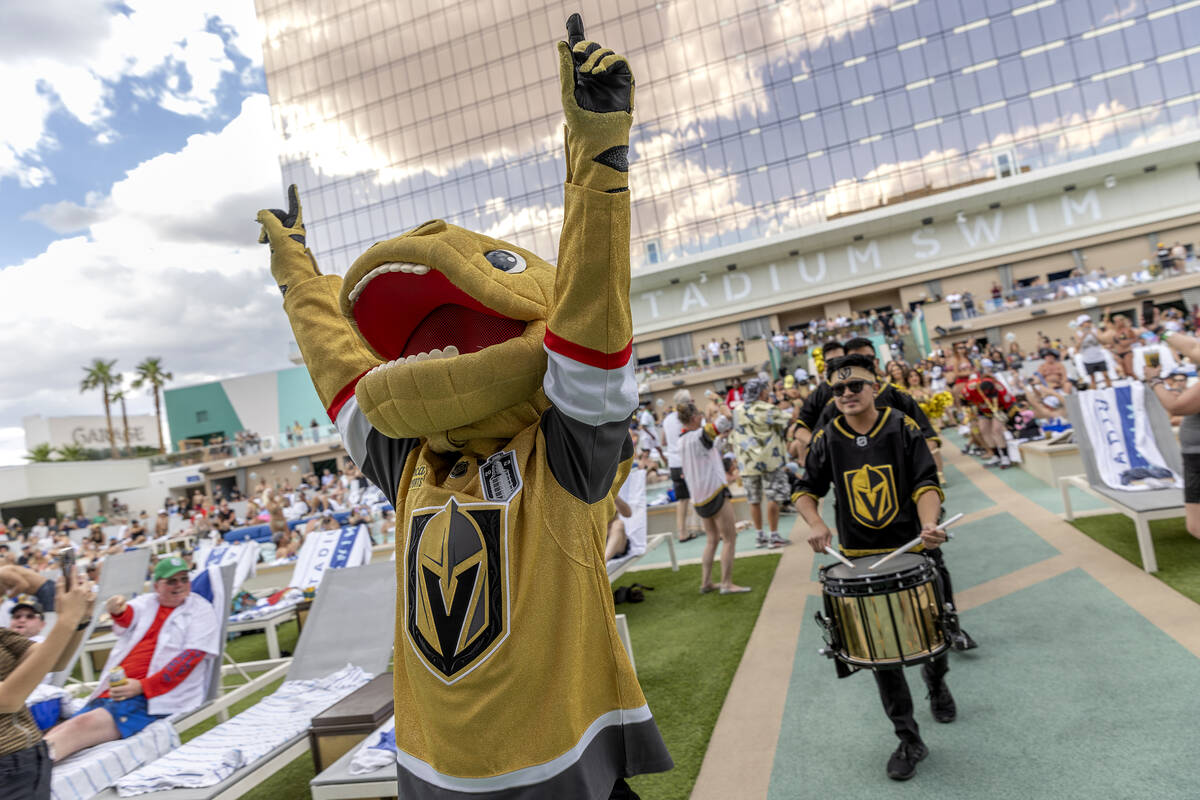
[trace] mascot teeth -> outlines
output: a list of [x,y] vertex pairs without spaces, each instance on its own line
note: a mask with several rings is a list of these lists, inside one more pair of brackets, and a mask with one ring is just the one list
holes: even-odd
[[391,368],[399,364],[413,364],[418,362],[453,358],[459,356],[459,349],[454,345],[448,345],[440,350],[436,348],[428,352],[424,352],[393,360],[384,364],[380,364],[369,371],[373,373]]
[[389,262],[377,266],[357,282],[349,294],[349,298],[352,303],[356,301],[371,280],[383,274],[398,272],[419,275],[424,275],[430,272],[430,266],[408,262]]

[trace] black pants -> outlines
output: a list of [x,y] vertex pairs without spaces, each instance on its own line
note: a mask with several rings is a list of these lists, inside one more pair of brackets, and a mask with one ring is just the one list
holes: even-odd
[[629,786],[624,779],[618,779],[614,785],[609,800],[640,800],[638,795]]
[[[902,668],[873,671],[885,713],[892,721],[896,735],[902,741],[910,743],[921,742],[919,728],[913,716],[913,700]],[[950,576],[944,564],[944,558],[940,549],[926,551],[926,555],[934,561],[942,588],[943,601],[954,604]],[[924,677],[934,685],[938,685],[949,670],[947,650],[923,666]]]
[[48,800],[51,796],[51,763],[44,740],[32,747],[9,754],[0,756],[0,800]]

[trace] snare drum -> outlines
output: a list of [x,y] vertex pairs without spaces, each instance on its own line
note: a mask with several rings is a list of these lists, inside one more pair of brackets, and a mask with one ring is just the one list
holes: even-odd
[[876,555],[853,559],[854,569],[840,563],[824,567],[821,572],[826,617],[817,617],[828,633],[829,655],[852,667],[874,669],[901,667],[929,661],[945,651],[950,646],[944,623],[944,602],[936,568],[930,559],[921,554],[903,553],[877,571],[868,568],[883,556]]

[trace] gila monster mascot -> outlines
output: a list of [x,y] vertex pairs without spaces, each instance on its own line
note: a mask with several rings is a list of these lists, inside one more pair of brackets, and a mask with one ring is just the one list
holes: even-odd
[[627,423],[638,402],[631,360],[628,148],[635,85],[625,58],[584,39],[579,15],[573,15],[558,49],[566,134],[565,210],[557,268],[525,249],[435,220],[369,248],[342,277],[320,274],[307,246],[296,189],[289,188],[290,210],[261,210],[262,239],[271,245],[271,271],[311,377],[353,460],[396,506],[398,594],[394,663],[399,796],[469,800],[635,797],[623,777],[670,769],[672,763],[617,633],[603,553],[613,494],[628,472],[632,452]]

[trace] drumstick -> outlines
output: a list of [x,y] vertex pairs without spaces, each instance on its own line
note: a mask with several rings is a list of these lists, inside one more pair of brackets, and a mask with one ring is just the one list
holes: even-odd
[[[882,565],[891,560],[898,555],[917,545],[922,541],[922,537],[919,536],[911,541],[901,546],[870,566],[869,569],[874,569]],[[940,524],[935,530],[942,530],[965,515],[960,512]],[[953,538],[953,535],[947,532],[947,538]]]
[[853,568],[855,565],[841,554],[828,545],[823,548],[825,552],[833,556],[846,566]]

